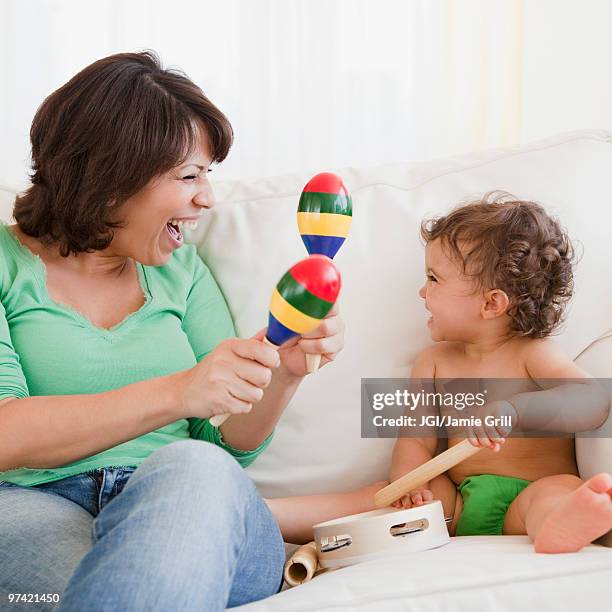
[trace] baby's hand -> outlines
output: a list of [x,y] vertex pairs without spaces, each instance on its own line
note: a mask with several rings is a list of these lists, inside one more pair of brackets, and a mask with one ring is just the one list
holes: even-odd
[[480,420],[480,424],[474,424],[466,429],[466,436],[469,442],[476,447],[488,448],[498,453],[502,445],[512,429],[512,424],[516,422],[517,414],[513,405],[509,401],[502,400],[489,403],[478,410],[473,412],[474,421]]
[[433,500],[433,493],[428,489],[416,489],[418,490],[410,491],[409,493],[393,503],[392,506],[401,509],[405,509],[422,505]]

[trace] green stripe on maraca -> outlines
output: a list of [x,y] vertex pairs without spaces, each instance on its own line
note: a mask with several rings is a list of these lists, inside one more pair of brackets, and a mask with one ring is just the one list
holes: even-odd
[[277,286],[277,290],[288,303],[301,312],[311,317],[318,319],[323,319],[327,314],[333,305],[333,303],[322,299],[313,294],[295,280],[290,271],[282,277]]
[[308,192],[306,191],[301,194],[298,207],[298,212],[316,212],[352,216],[352,199],[350,195],[340,194],[335,194],[316,192]]

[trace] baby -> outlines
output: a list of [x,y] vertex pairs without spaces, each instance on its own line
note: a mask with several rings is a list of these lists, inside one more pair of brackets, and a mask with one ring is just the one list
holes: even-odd
[[[561,320],[565,303],[570,299],[573,287],[571,242],[561,228],[537,203],[511,200],[507,194],[492,193],[479,201],[458,207],[445,216],[423,224],[421,232],[426,244],[426,283],[418,292],[431,316],[427,322],[434,345],[417,356],[410,377],[419,379],[498,378],[511,379],[502,398],[490,397],[479,415],[506,416],[523,431],[579,431],[595,428],[607,420],[610,399],[602,388],[594,384],[587,394],[584,383],[595,382],[560,351],[549,337]],[[496,451],[478,453],[395,503],[395,507],[410,507],[435,499],[442,500],[446,516],[454,516],[449,529],[451,535],[526,534],[533,540],[535,551],[551,553],[577,551],[612,528],[612,476],[603,472],[584,482],[577,475],[573,437],[555,438],[514,437],[506,440],[508,428],[482,426],[467,433],[471,444]],[[433,437],[399,437],[394,448],[390,477],[392,481],[434,457],[438,440]],[[578,381],[541,390],[534,380],[561,378]],[[462,440],[449,433],[449,448]]]
[[[419,379],[508,378],[513,392],[483,406],[483,415],[506,416],[523,430],[581,431],[599,426],[608,417],[609,399],[600,388],[585,394],[583,384],[566,384],[541,391],[533,380],[558,378],[590,381],[590,376],[566,357],[548,337],[561,320],[564,306],[573,293],[572,250],[569,239],[539,205],[492,194],[421,226],[426,246],[426,283],[418,292],[431,316],[427,324],[435,344],[418,355],[410,377]],[[612,475],[601,473],[582,483],[576,468],[573,438],[505,438],[508,429],[484,427],[469,433],[470,443],[496,452],[480,452],[395,503],[395,507],[409,507],[440,499],[446,516],[452,516],[450,535],[489,534],[529,534],[538,552],[575,552],[612,528]],[[374,493],[388,483],[380,482],[349,493],[266,500],[276,518],[286,541],[299,543],[311,540],[313,523],[374,509]],[[438,441],[433,430],[430,437],[399,437],[394,448],[389,480],[393,481],[435,456]],[[462,440],[449,434],[449,447]],[[537,410],[533,410],[533,398],[537,395]]]

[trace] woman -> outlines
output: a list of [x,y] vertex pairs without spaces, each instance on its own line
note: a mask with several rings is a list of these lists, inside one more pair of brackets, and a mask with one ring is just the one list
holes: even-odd
[[[277,421],[305,374],[305,353],[322,353],[325,365],[343,346],[343,324],[334,311],[314,333],[277,351],[261,342],[263,331],[251,339],[236,339],[232,321],[218,286],[192,246],[183,244],[181,224],[195,222],[215,201],[206,174],[227,156],[234,135],[227,119],[182,72],[163,70],[152,52],[111,55],[87,67],[45,100],[35,116],[31,131],[33,171],[31,188],[14,203],[15,226],[0,225],[0,554],[0,593],[35,593],[39,607],[59,606],[66,610],[216,610],[243,604],[275,593],[280,587],[285,552],[279,529],[264,501],[243,471],[268,445]],[[218,429],[209,424],[209,416],[227,413],[234,415]]]

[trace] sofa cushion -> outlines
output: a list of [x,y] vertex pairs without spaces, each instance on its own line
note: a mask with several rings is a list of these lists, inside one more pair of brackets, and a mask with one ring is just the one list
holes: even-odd
[[[576,441],[576,456],[581,478],[587,479],[597,473],[604,471],[612,474],[612,439],[607,437],[612,425],[612,409],[605,424],[599,429],[607,433],[598,437],[585,437],[577,436]],[[606,388],[612,391],[612,329],[594,342],[576,359],[576,363],[594,376],[599,378],[606,379]],[[597,542],[612,548],[612,531],[611,531]],[[610,399],[612,403],[612,392]]]
[[432,612],[443,610],[486,610],[490,612],[515,612],[521,609],[556,612],[560,610],[603,610],[602,604],[609,599],[612,576],[612,550],[592,545],[575,554],[546,555],[534,553],[532,544],[526,536],[466,536],[452,538],[448,545],[433,550],[395,555],[322,574],[307,583],[283,592],[265,600],[236,608],[241,612],[262,612],[282,610],[286,612],[320,612],[335,610],[352,610],[361,612],[398,611]]
[[[424,279],[424,250],[419,238],[419,224],[424,217],[443,213],[457,203],[495,189],[507,190],[521,198],[538,200],[562,220],[583,255],[576,269],[576,293],[568,311],[567,321],[558,334],[558,341],[572,359],[612,326],[612,278],[607,272],[612,266],[607,224],[600,221],[609,217],[610,169],[612,165],[612,134],[601,130],[568,134],[525,146],[485,152],[421,164],[396,163],[369,169],[346,169],[338,171],[353,195],[354,217],[350,235],[335,259],[344,280],[339,305],[347,326],[345,349],[335,363],[306,378],[279,424],[271,446],[248,470],[265,496],[277,496],[349,489],[386,477],[393,439],[361,439],[360,416],[360,377],[407,377],[416,354],[430,343],[424,307],[417,293]],[[214,273],[228,301],[239,333],[248,337],[266,324],[270,294],[281,275],[306,253],[297,229],[296,213],[300,191],[314,172],[249,182],[229,181],[214,184],[219,205],[203,218],[196,232],[188,235]]]
[[[612,326],[612,278],[608,273],[612,259],[605,220],[608,216],[609,170],[612,166],[612,134],[605,131],[575,132],[525,146],[484,152],[418,164],[397,163],[368,169],[347,169],[339,171],[354,196],[354,221],[351,234],[335,259],[344,277],[340,305],[347,326],[346,347],[336,362],[306,379],[277,427],[276,435],[269,448],[248,470],[266,496],[276,496],[348,489],[386,477],[393,440],[360,438],[360,377],[407,376],[414,357],[429,341],[425,312],[416,291],[423,281],[423,249],[417,233],[422,217],[442,213],[456,203],[494,189],[505,189],[520,197],[535,199],[559,216],[584,254],[576,269],[576,293],[557,339],[570,356],[576,357]],[[219,205],[204,217],[195,233],[186,232],[219,281],[241,335],[250,335],[266,324],[268,303],[273,286],[288,267],[306,254],[297,230],[296,213],[300,191],[314,172],[252,181],[225,181],[214,184]],[[608,450],[577,451],[584,474],[609,468],[609,449],[603,441],[598,443]],[[0,218],[10,222],[15,191],[0,185]],[[594,353],[586,352],[581,356],[587,369],[607,362],[594,356],[602,347],[593,344]]]
[[[601,436],[586,437],[576,436],[576,455],[581,477],[586,479],[601,471],[612,473],[612,438]],[[606,379],[606,388],[610,391],[612,387],[609,381],[612,380],[612,330],[593,343],[576,359],[576,363],[597,378]],[[600,431],[610,432],[612,420],[612,410],[610,411],[607,424],[600,427]],[[609,400],[612,402],[612,392]]]

